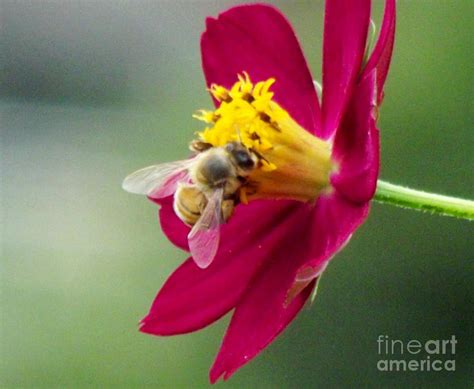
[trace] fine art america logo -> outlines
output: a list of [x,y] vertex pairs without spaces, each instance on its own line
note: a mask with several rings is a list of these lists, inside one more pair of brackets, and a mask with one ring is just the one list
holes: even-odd
[[414,339],[407,341],[392,339],[387,335],[379,335],[377,340],[378,348],[378,354],[380,358],[377,363],[377,369],[384,372],[403,371],[437,372],[442,371],[456,371],[455,359],[457,339],[453,334],[450,339],[434,339],[423,341]]

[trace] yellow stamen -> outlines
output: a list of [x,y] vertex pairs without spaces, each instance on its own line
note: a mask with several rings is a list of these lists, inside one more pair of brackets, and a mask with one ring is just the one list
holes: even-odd
[[216,147],[222,147],[231,142],[240,142],[257,156],[259,161],[258,166],[247,179],[249,190],[244,184],[239,195],[243,203],[258,198],[289,198],[305,201],[314,200],[321,192],[329,187],[329,176],[334,167],[330,157],[330,144],[314,136],[304,129],[277,103],[273,99],[274,93],[269,90],[276,80],[272,78],[253,84],[248,74],[244,72],[229,90],[219,85],[212,85],[210,90],[215,99],[221,103],[215,111],[199,111],[194,117],[208,124],[204,131],[198,133],[199,139]]

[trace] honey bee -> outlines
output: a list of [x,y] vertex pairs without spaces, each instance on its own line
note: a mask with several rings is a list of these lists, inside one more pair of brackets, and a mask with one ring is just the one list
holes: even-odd
[[213,147],[209,144],[197,141],[192,143],[190,149],[195,152],[195,156],[189,159],[151,166],[137,171],[126,177],[122,185],[123,189],[132,193],[144,194],[152,198],[162,198],[174,194],[173,208],[177,216],[186,224],[192,227],[188,237],[188,241],[191,253],[197,265],[203,268],[207,267],[212,261],[218,249],[220,233],[220,225],[227,221],[232,214],[235,206],[239,201],[239,190],[246,181],[248,176],[257,165],[258,160],[256,154],[238,142],[232,142],[222,147]]

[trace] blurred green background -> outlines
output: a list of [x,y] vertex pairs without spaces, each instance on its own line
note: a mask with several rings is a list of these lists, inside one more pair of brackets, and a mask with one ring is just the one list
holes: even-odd
[[[197,108],[210,107],[200,66],[199,38],[206,17],[237,3],[233,1],[1,1],[1,52],[0,65],[2,246],[1,259],[1,388],[116,387],[207,388],[209,370],[230,317],[196,334],[161,339],[139,333],[136,328],[168,274],[187,256],[166,241],[157,222],[156,207],[145,199],[122,192],[120,184],[125,175],[142,166],[185,157],[188,142],[201,125],[190,116]],[[305,309],[281,337],[226,384],[228,388],[371,387],[472,387],[474,375],[473,224],[374,204],[370,218],[325,273],[316,304]],[[426,190],[472,198],[474,165],[472,48],[474,1],[400,1],[396,48],[380,122],[382,133],[382,178]],[[377,372],[377,339],[380,334],[403,340],[442,339],[457,335],[456,372]],[[320,78],[323,1],[274,1],[290,19],[298,34],[315,77]],[[375,1],[374,18],[380,20],[383,4]]]

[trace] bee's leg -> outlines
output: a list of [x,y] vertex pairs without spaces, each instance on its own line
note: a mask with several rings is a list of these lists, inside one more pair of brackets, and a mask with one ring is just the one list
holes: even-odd
[[226,223],[232,215],[235,205],[235,203],[233,199],[226,199],[228,200],[223,200],[221,210],[222,208],[222,213],[223,219]]

